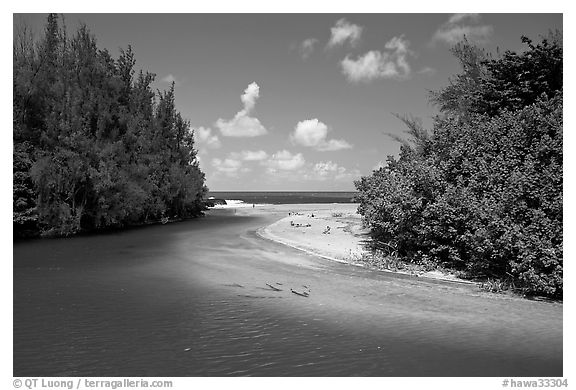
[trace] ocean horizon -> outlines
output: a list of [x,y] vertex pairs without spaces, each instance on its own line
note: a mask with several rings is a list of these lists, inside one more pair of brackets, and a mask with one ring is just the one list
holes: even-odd
[[245,203],[266,204],[298,204],[321,203],[353,203],[357,192],[353,191],[249,191],[210,191],[206,196],[229,201],[241,201]]

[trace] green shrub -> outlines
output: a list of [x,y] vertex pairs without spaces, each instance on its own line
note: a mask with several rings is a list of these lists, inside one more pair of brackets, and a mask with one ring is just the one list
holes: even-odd
[[[527,293],[559,297],[563,292],[562,173],[562,90],[548,90],[523,107],[496,109],[492,104],[490,111],[480,113],[451,108],[447,114],[436,118],[431,135],[425,132],[412,120],[405,119],[413,144],[404,143],[398,158],[389,157],[386,166],[357,181],[359,212],[372,233],[376,245],[383,243],[398,249],[400,255],[413,261],[430,262],[461,271],[471,277],[482,277],[502,280],[512,277],[514,285]],[[498,63],[492,61],[480,84],[484,88],[490,81],[490,71],[508,64],[511,56],[529,67],[530,52],[517,56],[510,54]],[[558,55],[557,46],[552,45],[551,55]],[[546,63],[540,55],[534,61]],[[558,76],[549,74],[548,79],[555,80]],[[533,51],[540,46],[530,46]]]

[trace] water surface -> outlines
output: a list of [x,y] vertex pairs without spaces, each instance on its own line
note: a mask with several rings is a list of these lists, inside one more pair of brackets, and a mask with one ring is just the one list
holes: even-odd
[[233,200],[241,200],[245,203],[270,204],[306,204],[313,203],[317,204],[322,203],[350,203],[354,202],[354,197],[358,194],[355,192],[329,191],[302,191],[292,192],[275,191],[271,192],[211,192],[207,195],[218,199]]
[[[225,376],[230,375],[285,376],[562,376],[562,305],[495,296],[478,292],[475,288],[380,273],[320,259],[257,237],[255,230],[278,219],[279,215],[241,216],[230,210],[219,210],[197,220],[107,234],[55,240],[38,240],[14,243],[14,376]],[[305,285],[311,289],[310,297],[304,298],[290,292],[290,288],[303,291]],[[265,283],[274,284],[283,291],[273,291]]]

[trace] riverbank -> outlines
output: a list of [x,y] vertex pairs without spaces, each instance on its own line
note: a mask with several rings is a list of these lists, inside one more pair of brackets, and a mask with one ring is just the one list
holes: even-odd
[[239,207],[236,211],[246,215],[256,215],[266,213],[275,213],[284,217],[269,225],[259,229],[257,233],[260,237],[330,260],[381,271],[467,284],[476,284],[467,280],[461,279],[446,271],[436,270],[425,270],[421,267],[395,262],[387,262],[375,260],[367,248],[370,242],[369,230],[363,227],[361,217],[357,212],[358,204],[299,204],[295,205],[258,205],[246,208]]

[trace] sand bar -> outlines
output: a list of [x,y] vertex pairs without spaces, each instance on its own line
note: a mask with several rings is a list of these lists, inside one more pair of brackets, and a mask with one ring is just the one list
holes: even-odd
[[357,204],[335,204],[328,206],[312,207],[301,205],[293,205],[293,211],[289,211],[287,216],[272,224],[259,230],[258,233],[263,237],[307,252],[322,257],[341,262],[354,263],[361,258],[363,254],[367,253],[364,247],[365,241],[369,239],[367,230],[362,228],[360,215],[356,214]]
[[296,204],[274,205],[256,205],[256,207],[239,207],[237,213],[249,215],[276,214],[281,218],[276,222],[258,229],[257,234],[262,237],[326,259],[359,266],[372,268],[385,272],[407,274],[415,276],[460,283],[471,284],[476,283],[461,279],[450,273],[437,270],[429,271],[413,270],[404,270],[376,267],[366,261],[364,257],[371,253],[365,248],[370,239],[369,230],[363,227],[361,217],[357,212],[358,204],[341,204]]

